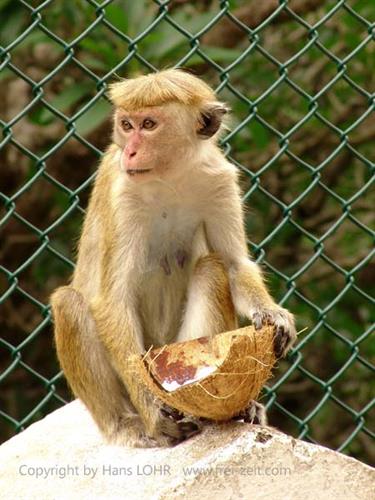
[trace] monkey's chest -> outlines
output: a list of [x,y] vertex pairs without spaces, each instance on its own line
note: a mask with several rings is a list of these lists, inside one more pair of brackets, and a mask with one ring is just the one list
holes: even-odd
[[139,288],[139,302],[146,350],[150,345],[159,346],[171,342],[175,339],[181,325],[187,294],[189,279],[195,260],[194,248],[197,238],[197,230],[200,221],[198,217],[188,213],[176,211],[164,211],[154,216],[150,228],[147,257],[147,263],[141,284]]
[[175,271],[185,268],[191,258],[193,244],[196,231],[199,224],[199,215],[193,212],[179,209],[176,206],[168,209],[164,209],[155,213],[151,220],[148,243],[147,262],[146,270],[150,272],[155,271],[160,267],[166,275],[170,275]]

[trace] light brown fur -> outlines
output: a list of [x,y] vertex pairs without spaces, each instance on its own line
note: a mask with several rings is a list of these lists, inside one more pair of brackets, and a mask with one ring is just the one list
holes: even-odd
[[258,266],[249,259],[243,223],[243,214],[236,170],[224,157],[216,143],[226,108],[207,85],[195,77],[178,70],[167,71],[118,83],[112,86],[110,94],[116,108],[114,123],[114,142],[108,149],[100,165],[88,209],[79,246],[77,265],[70,286],[58,289],[52,297],[57,353],[64,372],[73,391],[87,406],[104,435],[112,442],[143,446],[172,444],[188,437],[200,427],[193,419],[176,420],[163,412],[161,403],[142,386],[129,361],[132,356],[141,354],[151,347],[234,329],[237,325],[237,314],[243,315],[260,325],[264,322],[275,323],[277,346],[285,354],[295,337],[293,318],[289,312],[275,304],[266,289]]
[[215,94],[212,90],[206,83],[192,75],[181,71],[171,70],[166,70],[155,74],[143,75],[130,80],[125,80],[112,84],[110,88],[110,97],[115,106],[123,108],[129,111],[133,111],[152,106],[160,106],[170,103],[179,103],[185,106],[190,107],[198,111],[205,107],[209,104],[217,101]]

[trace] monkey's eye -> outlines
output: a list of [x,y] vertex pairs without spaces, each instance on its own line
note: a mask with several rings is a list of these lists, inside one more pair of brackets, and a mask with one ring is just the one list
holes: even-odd
[[128,120],[124,119],[122,119],[120,123],[121,123],[121,128],[122,126],[123,130],[127,131],[133,128],[131,124]]
[[145,119],[142,125],[142,127],[149,130],[154,128],[156,126],[156,122],[151,119]]

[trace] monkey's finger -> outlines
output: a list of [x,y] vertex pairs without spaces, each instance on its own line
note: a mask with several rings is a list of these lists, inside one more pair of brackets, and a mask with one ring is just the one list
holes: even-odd
[[278,358],[282,357],[283,354],[285,350],[289,337],[288,333],[284,330],[284,327],[280,326],[278,326],[276,332],[273,342],[275,356]]
[[192,428],[188,430],[185,429],[185,431],[178,434],[178,437],[172,437],[169,435],[164,433],[170,440],[171,446],[175,446],[201,432],[201,428],[198,426],[196,426],[196,430]]
[[178,428],[185,434],[189,434],[198,432],[200,429],[199,425],[197,423],[190,421],[184,421],[178,423]]
[[186,421],[175,422],[169,419],[164,422],[164,424],[162,429],[162,433],[167,436],[182,441],[200,432],[201,428],[198,424],[192,421],[184,420]]
[[170,418],[176,421],[179,421],[183,419],[184,417],[183,413],[180,412],[176,409],[166,405],[160,409],[161,414],[165,417]]
[[246,408],[241,411],[238,415],[234,416],[231,420],[238,420],[240,419],[247,423],[263,425],[267,425],[267,421],[266,410],[264,406],[256,401],[252,400]]
[[255,329],[258,330],[262,328],[263,324],[263,319],[261,314],[257,313],[255,313],[252,318],[252,321]]

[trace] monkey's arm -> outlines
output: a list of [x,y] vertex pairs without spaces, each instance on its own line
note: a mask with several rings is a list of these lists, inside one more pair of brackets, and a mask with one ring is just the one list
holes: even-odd
[[[135,368],[132,364],[131,360],[133,356],[140,356],[143,351],[142,338],[140,327],[138,323],[136,314],[133,313],[130,308],[123,304],[119,304],[114,297],[110,294],[95,298],[91,304],[91,308],[96,322],[98,335],[103,345],[109,356],[110,362],[113,368],[125,386],[128,394],[132,403],[142,417],[142,410],[151,403],[149,395],[140,387],[139,381],[135,375]],[[149,428],[146,430],[151,432],[152,422],[148,421]]]
[[142,384],[131,358],[140,357],[144,352],[141,327],[136,312],[131,310],[131,306],[127,307],[122,304],[116,303],[116,299],[108,295],[106,299],[102,298],[93,302],[92,308],[96,323],[99,337],[107,353],[111,363],[112,367],[121,381],[132,404],[142,421],[147,435],[155,439],[160,445],[173,444],[183,440],[196,433],[199,429],[197,422],[188,419],[176,420],[168,411],[163,403],[159,400]]
[[253,323],[256,329],[260,329],[262,324],[269,323],[276,325],[275,350],[277,356],[285,355],[293,343],[296,337],[296,333],[293,314],[276,304],[266,288],[259,266],[249,258],[244,227],[243,214],[240,191],[234,178],[227,178],[225,183],[217,193],[217,202],[211,203],[210,208],[205,220],[208,243],[211,249],[221,256],[227,268],[229,276],[232,296],[237,313],[250,319]]

